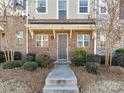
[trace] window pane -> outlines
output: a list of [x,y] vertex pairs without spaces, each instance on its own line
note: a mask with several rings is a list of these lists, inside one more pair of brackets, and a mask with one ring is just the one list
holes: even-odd
[[37,11],[38,11],[39,14],[41,12],[44,13],[46,12],[46,7],[38,7]]
[[41,41],[41,36],[36,36],[36,41]]
[[46,6],[46,1],[38,1],[38,6],[41,7]]
[[60,9],[64,10],[62,9],[66,10],[67,6],[66,1],[59,1],[59,9],[62,10]]
[[43,47],[48,47],[48,42],[47,41],[43,41]]
[[90,35],[84,35],[84,40],[90,40]]
[[48,41],[48,36],[43,36],[43,41]]
[[37,47],[41,47],[41,41],[36,41]]
[[83,35],[78,35],[78,41],[82,41],[83,39]]
[[40,0],[36,3],[38,3],[38,8],[37,9],[38,13],[46,13],[46,0]]
[[102,12],[100,13],[106,13],[106,7],[101,7],[100,11]]
[[88,1],[80,1],[80,6],[88,6]]
[[80,7],[80,13],[87,13],[88,11],[88,7]]
[[78,41],[78,47],[83,47],[83,41]]
[[90,42],[88,41],[84,41],[84,46],[88,47],[90,44]]
[[65,19],[67,15],[67,12],[64,10],[60,10],[59,13],[59,18],[61,19]]
[[18,31],[20,32],[16,32],[16,40],[18,44],[23,44],[23,31]]

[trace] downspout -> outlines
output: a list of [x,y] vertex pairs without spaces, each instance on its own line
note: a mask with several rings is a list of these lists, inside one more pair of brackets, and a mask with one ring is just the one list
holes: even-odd
[[96,38],[97,38],[96,32],[94,32],[94,54],[96,54],[97,48],[97,42]]

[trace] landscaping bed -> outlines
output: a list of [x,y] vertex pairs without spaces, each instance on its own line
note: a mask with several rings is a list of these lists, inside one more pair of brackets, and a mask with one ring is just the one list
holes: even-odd
[[96,75],[94,74],[88,73],[85,68],[86,67],[80,66],[72,66],[72,68],[77,77],[78,82],[80,89],[80,93],[124,93],[124,68],[118,67],[104,67],[106,66],[101,67],[100,72],[100,73]]
[[53,67],[45,68],[39,68],[35,71],[33,72],[27,71],[21,68],[9,69],[3,69],[1,66],[0,69],[0,93],[42,93],[42,89],[44,85],[45,81],[45,79],[47,75],[52,68]]

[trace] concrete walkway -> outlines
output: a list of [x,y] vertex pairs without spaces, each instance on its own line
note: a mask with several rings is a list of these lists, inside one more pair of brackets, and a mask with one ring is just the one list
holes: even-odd
[[79,90],[77,84],[77,79],[74,73],[70,67],[69,68],[69,64],[55,64],[55,65],[54,69],[50,72],[45,81],[45,85],[43,89],[43,93],[79,93]]

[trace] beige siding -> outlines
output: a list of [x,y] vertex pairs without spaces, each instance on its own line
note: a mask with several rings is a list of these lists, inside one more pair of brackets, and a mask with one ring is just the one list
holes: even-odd
[[[47,10],[48,8],[47,13],[48,14],[36,14],[36,1],[38,0],[30,0],[29,5],[29,16],[30,14],[29,18],[32,19],[57,19],[57,1],[59,0],[47,0],[48,4]],[[78,6],[79,8],[78,3],[79,0],[67,0],[68,2],[68,18],[71,19],[84,19],[88,18],[88,15],[90,14],[79,14],[78,11]]]
[[29,18],[32,19],[32,18],[39,19],[56,19],[57,15],[56,10],[57,12],[56,8],[57,10],[57,6],[56,1],[58,0],[46,0],[48,1],[47,14],[37,14],[36,11],[36,1],[38,0],[30,0],[29,5]]

